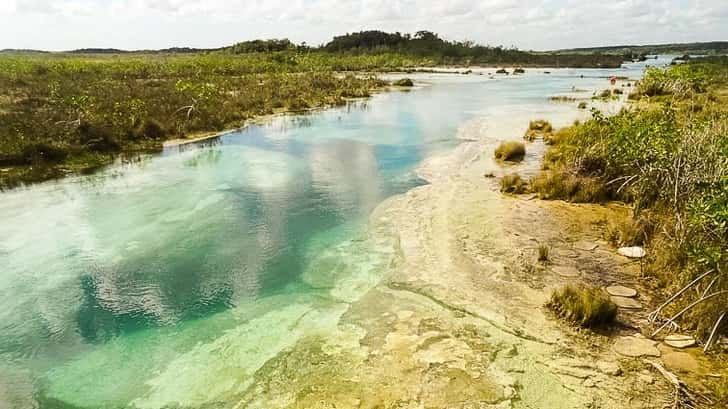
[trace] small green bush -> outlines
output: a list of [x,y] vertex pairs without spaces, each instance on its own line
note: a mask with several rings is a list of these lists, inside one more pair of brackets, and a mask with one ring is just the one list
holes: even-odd
[[599,95],[599,98],[610,98],[612,95],[612,91],[608,89],[604,89]]
[[161,123],[155,120],[151,119],[146,119],[138,128],[135,133],[136,139],[152,139],[157,140],[165,138],[168,132],[164,128]]
[[552,292],[551,298],[546,306],[553,311],[561,318],[575,325],[587,328],[594,328],[604,326],[611,323],[615,318],[617,314],[617,307],[603,290],[596,288],[568,284],[563,287]]
[[582,101],[582,102],[579,103],[577,107],[579,108],[577,109],[586,109],[588,106],[587,102]]
[[525,153],[525,146],[523,143],[512,141],[502,143],[495,149],[495,158],[499,160],[506,161],[513,161],[515,162],[523,160]]
[[411,79],[407,78],[404,78],[394,81],[393,85],[403,87],[413,87],[414,85],[413,81]]
[[623,94],[623,90],[618,88],[617,88],[612,91],[612,93],[615,95],[621,95]]
[[502,193],[519,194],[525,193],[527,190],[527,185],[526,181],[521,178],[519,174],[511,174],[509,175],[505,175],[501,180],[501,185],[500,190]]

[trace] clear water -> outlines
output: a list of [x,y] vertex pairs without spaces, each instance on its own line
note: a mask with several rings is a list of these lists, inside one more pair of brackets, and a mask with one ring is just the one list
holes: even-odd
[[250,384],[256,369],[304,336],[330,334],[346,307],[378,282],[397,255],[397,238],[367,232],[367,217],[386,198],[423,183],[414,173],[421,161],[456,146],[458,129],[471,119],[499,112],[547,112],[564,108],[547,102],[547,96],[606,86],[605,75],[639,76],[645,64],[634,64],[619,70],[553,70],[550,75],[535,71],[523,76],[496,79],[475,75],[425,75],[417,77],[432,84],[409,92],[388,93],[338,109],[281,118],[203,143],[168,149],[159,155],[141,157],[88,176],[75,177],[0,193],[0,408],[48,407],[63,408],[202,406],[228,401]]

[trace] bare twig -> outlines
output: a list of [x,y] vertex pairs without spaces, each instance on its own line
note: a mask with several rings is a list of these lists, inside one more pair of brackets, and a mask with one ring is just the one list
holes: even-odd
[[708,275],[714,272],[714,270],[709,270],[698,277],[691,282],[686,286],[672,296],[655,310],[648,315],[648,321],[651,323],[655,322],[664,308],[690,288],[701,280]]
[[683,314],[691,309],[695,306],[701,303],[717,296],[722,295],[728,294],[728,289],[723,291],[719,291],[698,299],[670,318],[659,328],[651,334],[651,338],[656,336],[660,332],[671,323],[674,324],[674,321],[678,318]]
[[723,312],[717,320],[705,345],[704,349],[704,353],[705,353],[709,350],[713,343],[718,330],[722,321],[728,312]]

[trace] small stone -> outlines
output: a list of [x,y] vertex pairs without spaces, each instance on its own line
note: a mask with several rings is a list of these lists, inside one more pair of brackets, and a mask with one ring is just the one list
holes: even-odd
[[585,387],[592,388],[596,386],[595,382],[591,379],[589,378],[585,380],[584,380],[583,384]]
[[698,373],[700,368],[698,363],[693,356],[685,352],[673,352],[665,354],[661,359],[667,368],[673,371],[687,373]]
[[650,375],[640,374],[638,378],[640,382],[646,384],[650,385],[654,383],[654,377],[653,377]]
[[626,257],[631,258],[643,258],[646,254],[645,250],[641,247],[638,246],[634,247],[623,247],[618,249],[618,253]]
[[571,278],[574,277],[578,277],[580,274],[579,270],[574,267],[568,266],[555,266],[551,269],[559,275],[563,277]]
[[656,347],[656,342],[648,339],[631,336],[625,336],[617,339],[613,346],[613,350],[620,355],[628,357],[638,357],[647,356],[658,357],[662,354],[660,352]]
[[626,287],[619,285],[611,286],[606,287],[606,291],[612,296],[627,297],[631,298],[637,296],[637,291],[631,288]]
[[642,309],[642,305],[637,301],[631,298],[616,296],[610,296],[611,300],[620,308],[633,310]]
[[688,335],[677,334],[673,334],[666,337],[664,341],[667,345],[672,347],[681,349],[690,347],[695,346],[696,342],[694,338]]
[[614,362],[597,362],[597,369],[601,372],[607,375],[614,376],[619,376],[622,374],[622,370],[618,364]]

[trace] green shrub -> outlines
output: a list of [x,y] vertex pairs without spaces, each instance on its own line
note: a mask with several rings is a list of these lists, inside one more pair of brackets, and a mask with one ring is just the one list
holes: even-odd
[[404,78],[394,81],[393,85],[403,87],[413,87],[414,85],[413,81],[411,79],[407,78]]
[[496,149],[494,153],[496,159],[504,161],[513,161],[515,162],[523,160],[525,153],[525,146],[523,143],[512,141],[501,143]]
[[151,119],[145,119],[136,130],[135,135],[137,139],[150,139],[157,140],[164,139],[168,132],[164,128],[161,123],[155,120]]
[[579,103],[577,107],[579,109],[586,109],[588,106],[587,102],[583,101]]
[[552,292],[551,297],[547,305],[559,317],[575,325],[588,328],[594,328],[604,326],[610,324],[615,318],[617,314],[617,307],[602,289],[568,284],[563,287]]
[[500,183],[500,191],[504,193],[517,194],[521,194],[527,192],[527,185],[526,181],[521,178],[518,174],[510,174],[502,177]]
[[598,96],[600,98],[610,98],[612,95],[612,91],[608,89],[604,89]]
[[618,88],[616,88],[611,92],[615,95],[621,95],[623,94],[623,90]]

